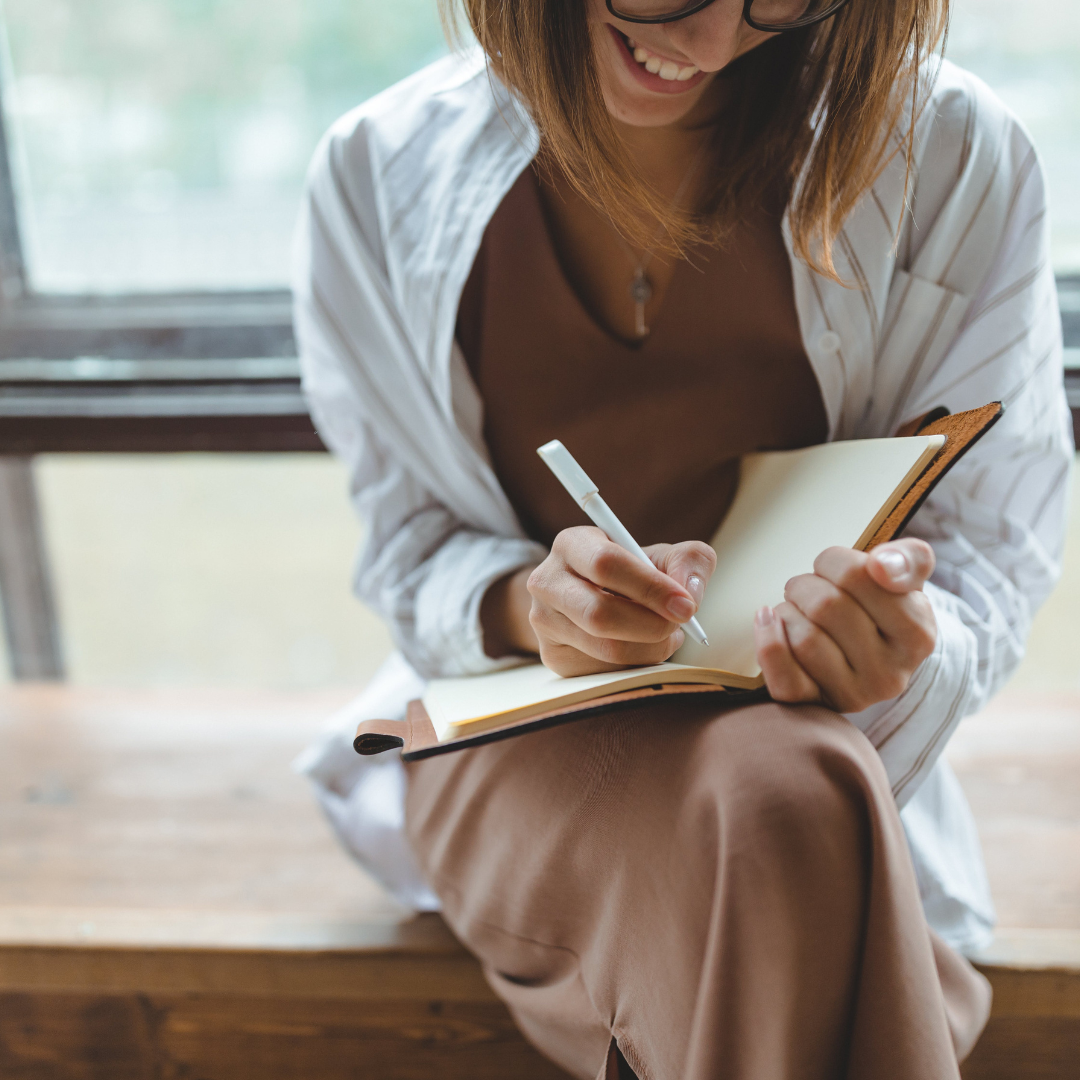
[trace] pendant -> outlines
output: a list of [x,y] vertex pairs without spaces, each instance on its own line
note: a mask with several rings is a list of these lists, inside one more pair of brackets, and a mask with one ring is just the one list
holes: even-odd
[[645,337],[649,332],[645,320],[645,306],[652,296],[653,290],[643,268],[639,267],[635,271],[634,278],[629,289],[630,296],[635,305],[635,332],[638,337]]

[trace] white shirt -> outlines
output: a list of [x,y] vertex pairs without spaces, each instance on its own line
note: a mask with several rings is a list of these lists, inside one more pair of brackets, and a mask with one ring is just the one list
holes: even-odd
[[[901,695],[850,717],[879,751],[903,814],[928,920],[952,946],[970,950],[987,942],[994,917],[974,823],[958,783],[939,756],[959,720],[981,708],[1018,665],[1033,614],[1058,577],[1072,436],[1062,382],[1061,330],[1049,251],[1044,180],[1027,134],[983,83],[947,62],[941,68],[917,127],[910,192],[898,156],[852,212],[836,244],[836,265],[849,288],[816,274],[790,253],[800,331],[826,406],[830,440],[889,436],[902,423],[942,404],[955,412],[1001,399],[1006,414],[937,487],[908,530],[933,544],[938,567],[927,589],[938,623],[937,645]],[[438,908],[402,834],[404,774],[397,757],[359,758],[350,746],[360,719],[403,717],[406,700],[421,694],[425,677],[486,672],[518,661],[489,659],[484,652],[478,609],[487,586],[522,565],[545,558],[546,549],[526,537],[492,469],[482,436],[482,403],[453,337],[460,295],[492,213],[538,150],[538,136],[528,117],[474,53],[443,59],[367,102],[334,125],[315,155],[297,239],[294,310],[305,388],[319,433],[350,470],[353,503],[369,529],[356,571],[355,592],[387,620],[399,651],[300,762],[345,844],[405,905]]]

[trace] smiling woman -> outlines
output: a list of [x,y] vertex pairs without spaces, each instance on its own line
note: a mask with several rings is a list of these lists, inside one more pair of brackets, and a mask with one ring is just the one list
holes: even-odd
[[[436,64],[339,120],[312,165],[297,251],[296,323],[307,392],[322,435],[350,466],[355,503],[371,529],[357,568],[357,592],[386,617],[401,652],[306,762],[328,813],[349,845],[407,904],[440,906],[531,1040],[573,1075],[798,1080],[954,1077],[989,1013],[987,986],[960,954],[987,941],[994,918],[971,814],[941,752],[961,717],[979,711],[1018,665],[1031,619],[1058,574],[1071,447],[1042,175],[1027,133],[982,83],[933,55],[948,19],[945,0],[778,7],[735,0],[636,7],[637,0],[463,0],[482,50]],[[558,675],[585,675],[666,661],[678,648],[717,562],[708,542],[728,513],[745,453],[915,432],[931,409],[959,412],[1003,400],[1004,417],[942,480],[900,538],[866,553],[836,546],[819,553],[747,627],[771,702],[659,696],[568,725],[400,765],[358,763],[351,747],[358,720],[400,718],[430,676],[478,675],[537,658]],[[652,561],[642,563],[585,523],[534,452],[555,437],[573,453]],[[389,791],[405,820],[404,834],[387,829]]]
[[[704,236],[717,241],[764,189],[789,189],[797,175],[803,178],[788,213],[796,252],[804,259],[831,272],[831,246],[844,219],[882,169],[896,137],[911,139],[913,123],[898,127],[905,108],[912,122],[922,103],[907,93],[916,69],[939,42],[946,26],[945,8],[935,0],[903,0],[897,5],[785,2],[682,4],[648,0],[612,5],[600,0],[543,8],[544,27],[535,24],[541,10],[532,6],[489,8],[485,0],[465,0],[471,26],[497,71],[528,105],[545,141],[543,151],[586,200],[617,222],[630,240],[647,245],[658,222],[662,228],[660,244],[670,249]],[[687,130],[706,131],[714,146],[724,146],[725,168],[712,176],[691,213],[668,202],[661,182],[629,157],[618,123],[641,127],[680,124]],[[779,35],[750,65],[732,63]]]

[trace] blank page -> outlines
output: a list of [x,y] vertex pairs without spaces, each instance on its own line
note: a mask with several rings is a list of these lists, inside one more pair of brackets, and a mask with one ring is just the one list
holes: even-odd
[[716,676],[677,664],[667,663],[563,678],[540,664],[529,664],[489,675],[476,675],[466,678],[432,678],[423,694],[423,705],[441,742],[459,733],[454,728],[490,717],[499,717],[501,723],[571,705],[627,690],[633,690],[662,683],[721,683]]
[[811,572],[816,557],[829,546],[857,547],[868,542],[879,525],[943,445],[944,435],[833,442],[799,450],[762,453],[744,456],[736,498],[712,543],[719,560],[698,614],[710,643],[706,648],[688,638],[672,659],[677,663],[722,669],[754,679],[761,674],[754,655],[753,616],[762,605],[774,606],[782,601],[786,582],[793,576]]

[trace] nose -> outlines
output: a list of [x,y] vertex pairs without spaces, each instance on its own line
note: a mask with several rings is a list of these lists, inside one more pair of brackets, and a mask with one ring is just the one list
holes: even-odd
[[755,32],[743,20],[743,5],[741,0],[717,0],[701,11],[685,19],[665,25],[670,43],[702,71],[715,71],[727,66],[743,49],[747,35]]

